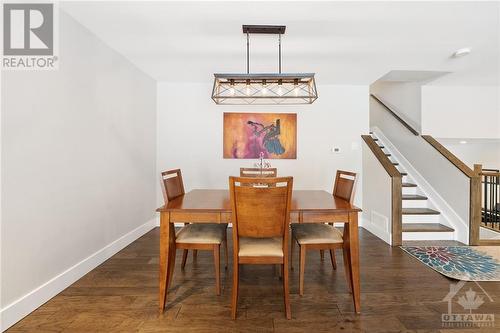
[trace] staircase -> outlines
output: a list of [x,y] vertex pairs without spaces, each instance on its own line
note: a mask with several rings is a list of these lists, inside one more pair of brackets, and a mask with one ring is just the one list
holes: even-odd
[[416,240],[454,240],[454,229],[446,225],[444,219],[439,211],[435,209],[431,200],[424,194],[408,172],[402,169],[400,163],[395,156],[377,136],[373,132],[369,132],[373,139],[400,172],[402,176],[402,237],[403,241]]

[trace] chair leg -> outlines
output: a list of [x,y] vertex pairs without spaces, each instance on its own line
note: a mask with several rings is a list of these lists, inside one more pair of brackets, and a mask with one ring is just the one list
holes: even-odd
[[304,285],[304,274],[305,270],[306,252],[306,245],[300,245],[300,260],[299,279],[299,295],[303,297]]
[[320,250],[320,260],[323,261],[324,261],[324,250]]
[[337,268],[335,253],[335,250],[334,249],[330,249],[330,256],[333,269],[336,270]]
[[291,247],[290,260],[290,264],[291,270],[294,270],[293,262],[293,258],[295,249],[295,241],[292,236],[291,239]]
[[218,245],[214,245],[213,249],[214,263],[215,272],[216,288],[216,294],[219,295],[221,294],[220,272],[220,244],[216,244]]
[[283,288],[284,296],[285,314],[287,319],[291,319],[291,312],[289,294],[289,275],[287,267],[288,267],[287,262],[280,266],[283,272]]
[[184,270],[185,266],[187,259],[188,253],[188,249],[184,249],[183,254],[181,266],[182,270],[183,268]]
[[231,309],[231,313],[232,319],[236,319],[237,309],[238,294],[239,282],[239,265],[237,261],[235,259],[233,266],[233,279],[232,294]]
[[175,265],[176,253],[176,248],[175,248],[171,251],[170,260],[171,264],[169,266],[170,270],[169,275],[169,280],[168,287],[170,288],[171,284],[172,285],[174,269]]
[[193,261],[196,261],[197,259],[197,250],[193,250]]

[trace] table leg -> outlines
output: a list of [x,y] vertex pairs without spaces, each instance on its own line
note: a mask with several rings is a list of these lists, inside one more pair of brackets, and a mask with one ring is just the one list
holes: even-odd
[[[159,307],[160,313],[163,313],[166,304],[167,292],[169,281],[169,272],[171,271],[170,266],[171,262],[170,258],[172,249],[175,252],[175,232],[173,224],[170,223],[170,216],[169,212],[162,212],[160,216],[160,243],[159,266]],[[174,248],[171,248],[173,244]]]
[[350,250],[350,238],[349,227],[348,223],[344,223],[343,238],[343,257],[344,269],[346,277],[347,286],[349,290],[350,293],[352,293],[352,276],[351,271]]
[[358,224],[358,212],[350,212],[349,215],[349,221],[348,226],[349,234],[349,254],[351,270],[352,290],[353,300],[356,314],[361,312],[360,286],[359,257],[359,247]]

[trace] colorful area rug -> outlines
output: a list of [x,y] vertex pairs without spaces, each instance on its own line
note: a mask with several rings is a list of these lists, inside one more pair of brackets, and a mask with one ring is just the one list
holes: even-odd
[[403,250],[427,266],[448,277],[454,279],[468,281],[500,281],[500,247],[488,246],[479,246],[475,247],[463,246],[444,247],[434,246],[424,246],[420,247],[414,246],[401,246]]

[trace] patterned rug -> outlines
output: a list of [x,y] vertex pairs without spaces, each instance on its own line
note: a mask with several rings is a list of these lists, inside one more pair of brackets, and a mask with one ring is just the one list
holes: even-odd
[[448,277],[454,279],[468,281],[500,281],[500,246],[477,246],[475,247],[463,246],[443,247],[433,246],[420,247],[412,246],[401,246],[403,250],[427,266]]

